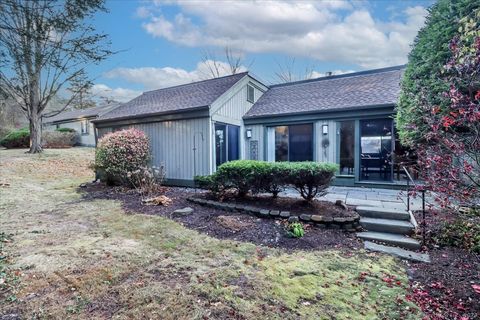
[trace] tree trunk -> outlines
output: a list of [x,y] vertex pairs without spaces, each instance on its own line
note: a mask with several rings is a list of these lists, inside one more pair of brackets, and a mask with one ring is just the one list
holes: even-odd
[[33,111],[30,115],[29,119],[30,135],[30,148],[28,152],[32,154],[36,153],[40,153],[43,151],[41,143],[42,131],[42,123],[41,118],[38,112],[31,110]]

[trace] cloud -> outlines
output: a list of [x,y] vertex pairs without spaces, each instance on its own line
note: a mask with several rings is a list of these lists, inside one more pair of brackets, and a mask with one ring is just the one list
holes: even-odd
[[[218,61],[208,60],[206,61],[199,62],[194,70],[189,71],[179,68],[165,67],[161,68],[151,67],[127,68],[117,68],[105,73],[104,76],[111,79],[122,79],[131,83],[140,84],[144,86],[146,90],[158,89],[192,82],[206,79],[214,77],[210,70],[217,67],[219,76],[230,75],[229,66],[226,62]],[[246,71],[246,67],[241,67],[239,71]]]
[[105,97],[117,101],[122,102],[126,102],[132,99],[141,94],[141,92],[139,91],[123,88],[111,88],[104,84],[95,84],[92,88],[92,93],[96,98]]
[[365,68],[386,66],[405,63],[412,42],[417,32],[423,25],[427,11],[422,6],[408,7],[397,20],[381,21],[374,19],[369,11],[363,7],[353,6],[347,1],[304,1],[300,2],[282,1],[243,1],[231,2],[197,1],[176,1],[181,11],[172,18],[167,18],[159,11],[152,10],[143,24],[143,28],[154,37],[163,38],[181,45],[193,47],[208,46],[228,47],[253,53],[273,52],[296,56],[300,55],[322,61],[356,64]]

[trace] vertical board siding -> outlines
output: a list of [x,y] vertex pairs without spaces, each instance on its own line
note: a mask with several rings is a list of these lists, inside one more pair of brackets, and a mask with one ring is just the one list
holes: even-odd
[[244,157],[246,159],[251,159],[250,154],[250,141],[258,141],[258,160],[266,160],[264,153],[265,144],[264,143],[264,137],[265,131],[264,133],[265,127],[262,125],[248,125],[244,127],[246,128],[244,129],[251,129],[252,131],[252,138],[248,139],[243,136],[244,142],[245,140]]
[[[324,120],[315,122],[315,140],[315,160],[318,162],[326,162],[337,163],[337,134],[336,121],[330,120],[328,121]],[[328,125],[328,135],[323,135],[322,127],[324,124]],[[330,145],[326,148],[323,148],[322,144],[324,139],[328,139]]]
[[[127,126],[122,126],[121,129],[126,128],[136,128],[146,133],[150,141],[152,156],[152,165],[165,168],[167,179],[173,179],[192,180],[194,175],[193,144],[193,140],[194,134],[196,141],[196,175],[204,175],[209,174],[209,156],[208,152],[209,126],[209,122],[208,118],[193,119],[134,124]],[[99,128],[99,138],[108,131],[103,128]]]

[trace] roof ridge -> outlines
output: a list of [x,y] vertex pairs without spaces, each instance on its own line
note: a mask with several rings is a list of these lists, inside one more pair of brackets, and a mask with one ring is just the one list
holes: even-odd
[[249,73],[249,71],[244,71],[246,72],[242,72],[234,74],[224,76],[220,77],[213,78],[197,81],[192,82],[168,87],[162,88],[146,91],[145,90],[142,94],[158,91],[163,90],[176,88],[189,85],[196,84],[204,82],[210,81],[227,78],[228,77],[232,77],[237,76],[244,75]]
[[382,68],[366,70],[355,72],[342,74],[338,75],[326,76],[310,79],[296,81],[292,82],[270,85],[269,88],[283,87],[315,82],[327,80],[332,80],[336,79],[352,77],[380,73],[389,72],[402,69],[406,67],[406,63],[402,65],[400,65]]

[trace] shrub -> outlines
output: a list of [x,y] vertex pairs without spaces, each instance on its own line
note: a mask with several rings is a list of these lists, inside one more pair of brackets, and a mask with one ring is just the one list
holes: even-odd
[[318,195],[322,196],[326,194],[325,190],[330,184],[338,168],[337,164],[310,162],[296,162],[286,164],[285,177],[287,184],[291,185],[300,193],[301,197],[308,201],[310,201]]
[[102,177],[108,184],[117,183],[129,184],[127,174],[133,172],[147,166],[150,159],[150,150],[148,137],[140,130],[132,128],[107,134],[98,141],[95,158],[95,166]]
[[78,132],[75,129],[71,128],[58,128],[54,131],[63,132]]
[[30,134],[29,129],[25,128],[24,128],[17,130],[13,131],[8,134],[1,140],[0,141],[0,145],[6,148],[28,148],[30,143]]
[[435,238],[440,245],[453,246],[463,248],[469,251],[474,252],[480,253],[480,224],[478,219],[458,218],[452,222],[445,223],[438,234]]
[[143,197],[152,195],[160,191],[160,187],[164,179],[165,175],[164,167],[154,167],[156,166],[149,167],[145,166],[133,171],[127,173],[127,177],[129,184],[135,188]]
[[289,224],[287,229],[288,233],[291,237],[298,238],[300,238],[304,236],[304,229],[302,224],[298,222],[294,222],[294,223]]
[[67,148],[72,147],[77,144],[79,140],[79,134],[74,130],[72,131],[44,131],[42,134],[42,143],[43,147],[48,148]]
[[305,200],[310,201],[328,187],[337,169],[337,165],[327,163],[305,162],[282,162],[274,163],[262,161],[246,160],[237,160],[222,164],[214,175],[196,177],[195,180],[197,186],[208,189],[214,193],[220,193],[228,189],[235,189],[239,197],[244,197],[249,191],[253,193],[265,192],[270,193],[275,197],[288,185],[293,186]]

